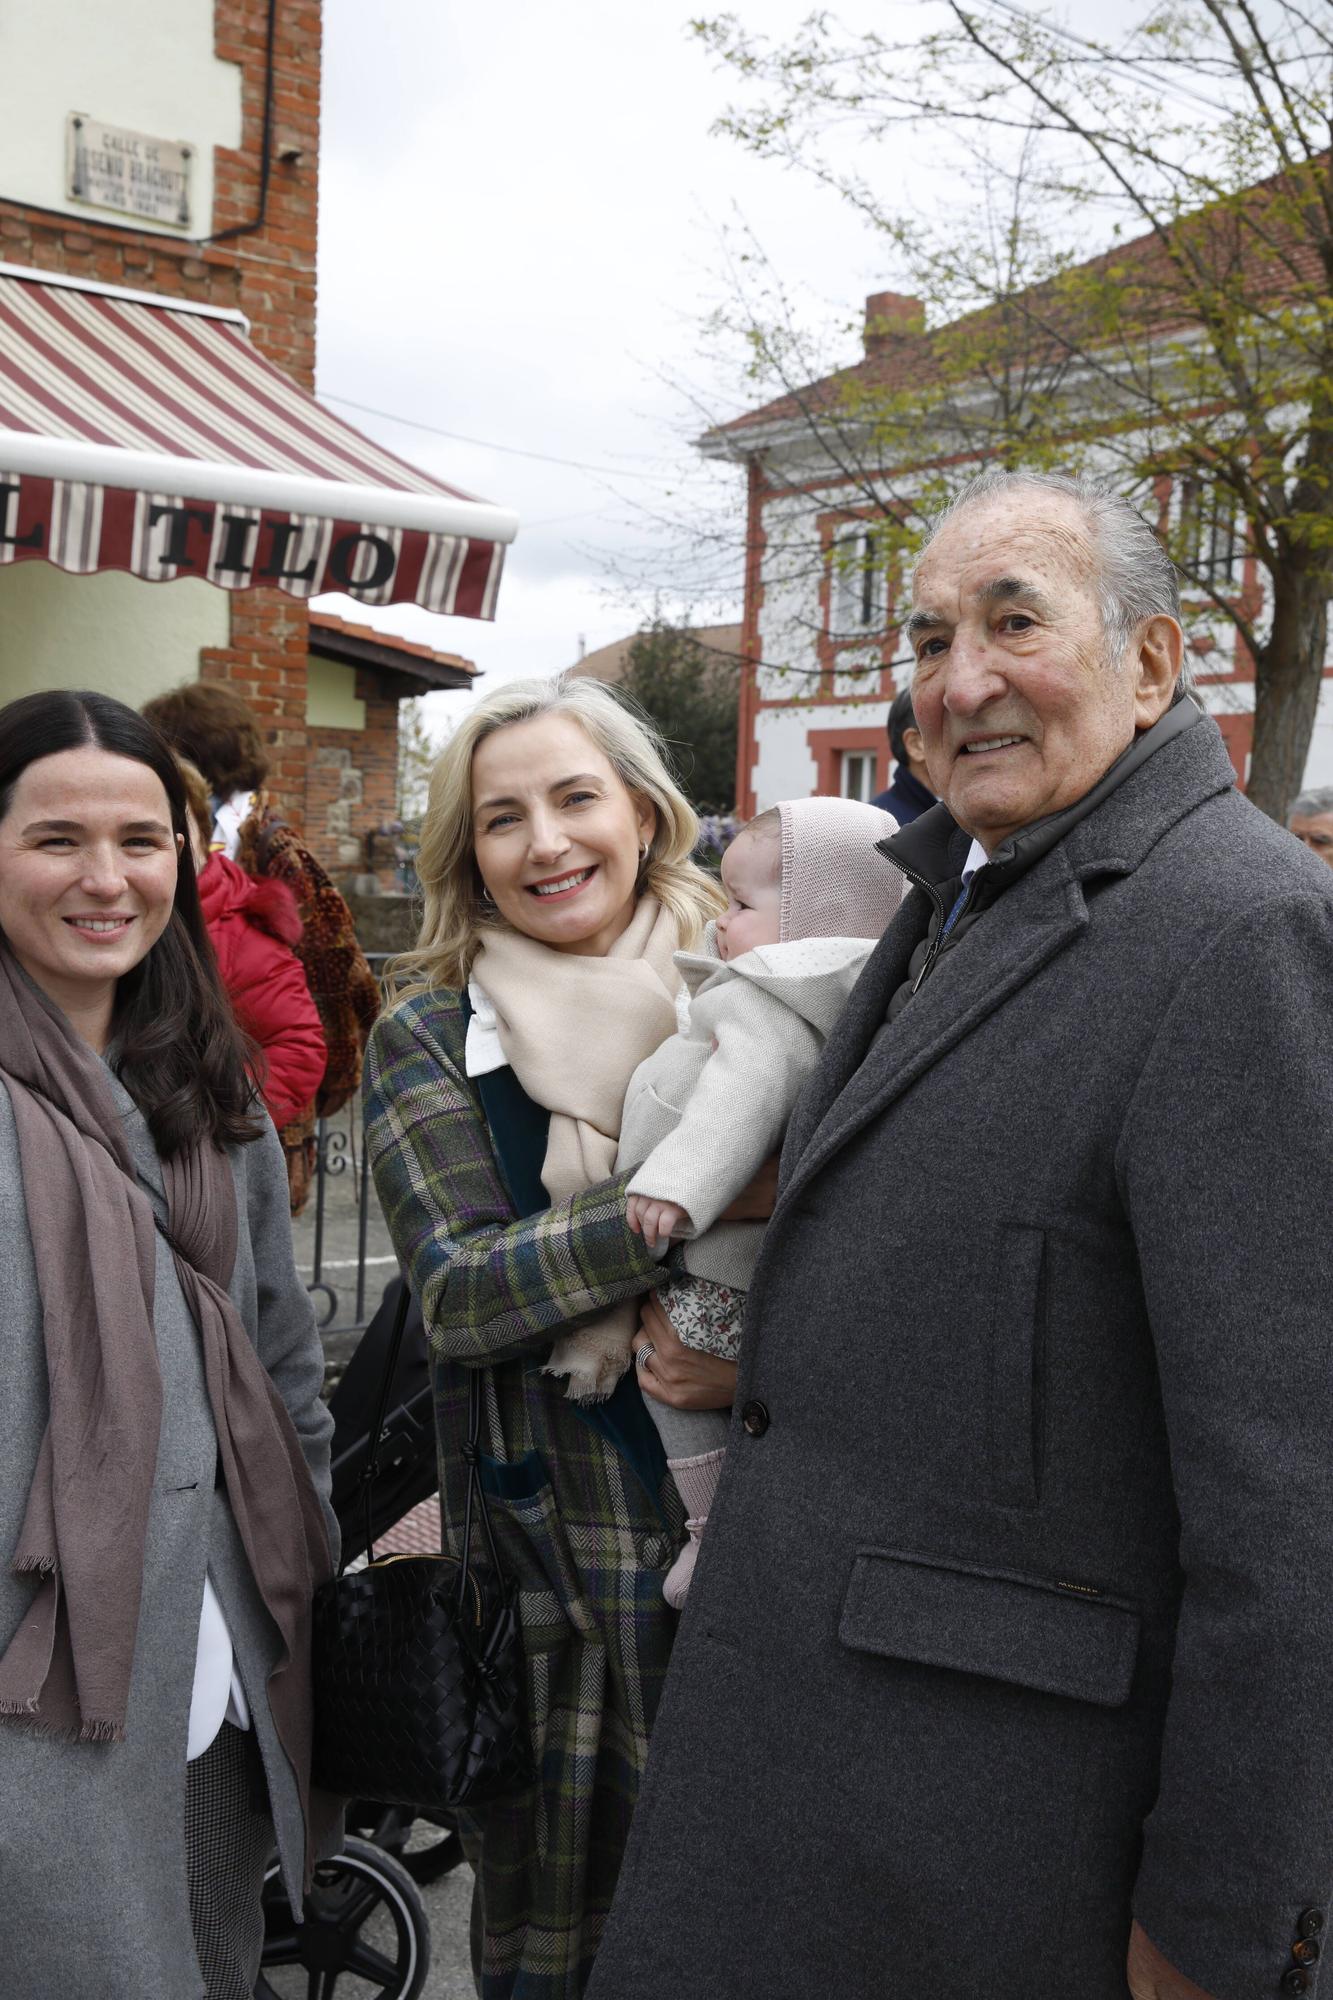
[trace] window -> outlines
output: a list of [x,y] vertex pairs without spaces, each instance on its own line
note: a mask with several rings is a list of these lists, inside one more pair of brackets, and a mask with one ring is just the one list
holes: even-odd
[[887,613],[887,576],[883,556],[873,532],[860,526],[839,533],[832,544],[831,611],[832,637],[845,639],[882,631]]
[[1224,488],[1195,477],[1180,482],[1179,542],[1182,566],[1188,576],[1205,578],[1216,586],[1239,584],[1244,551],[1237,521],[1235,497]]
[[807,730],[806,739],[815,767],[814,796],[841,797],[867,802],[887,784],[888,747],[882,722],[865,726],[850,726],[845,722],[833,728],[812,728]]
[[867,803],[874,797],[876,789],[876,753],[871,750],[843,751],[840,760],[840,792],[842,797]]

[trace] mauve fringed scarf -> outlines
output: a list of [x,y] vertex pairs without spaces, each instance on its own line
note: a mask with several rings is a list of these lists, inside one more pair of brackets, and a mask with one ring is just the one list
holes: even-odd
[[[149,1504],[157,1462],[163,1398],[153,1322],[156,1227],[100,1060],[0,945],[0,1068],[13,1108],[40,1297],[50,1397],[49,1417],[11,1570],[41,1576],[38,1593],[0,1661],[0,1717],[83,1740],[123,1740],[140,1608]],[[308,1831],[307,1860],[318,1832],[310,1823],[310,1600],[332,1568],[323,1514],[292,1423],[227,1292],[239,1239],[235,1187],[226,1155],[207,1143],[161,1164],[175,1268],[199,1334],[226,1493],[260,1593],[279,1630],[284,1649],[268,1686],[275,1727],[296,1774]]]

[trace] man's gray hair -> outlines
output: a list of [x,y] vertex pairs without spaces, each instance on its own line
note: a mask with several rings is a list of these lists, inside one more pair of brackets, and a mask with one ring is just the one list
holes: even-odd
[[1293,801],[1289,809],[1288,822],[1297,818],[1311,818],[1333,813],[1333,786],[1305,790]]
[[[1095,584],[1104,635],[1113,661],[1118,664],[1141,622],[1163,614],[1180,621],[1181,611],[1177,569],[1153,529],[1135,506],[1122,495],[1089,476],[1007,469],[992,467],[973,477],[932,521],[918,565],[945,524],[973,505],[1029,491],[1067,498],[1080,508],[1099,561]],[[1188,670],[1182,669],[1181,684],[1188,683]]]

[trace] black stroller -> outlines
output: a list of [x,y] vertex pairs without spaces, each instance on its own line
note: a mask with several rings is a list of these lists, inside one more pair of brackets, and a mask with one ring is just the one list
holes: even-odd
[[[352,2000],[371,1993],[379,2000],[417,2000],[430,1965],[430,1927],[418,1888],[440,1878],[464,1858],[457,1834],[442,1816],[422,1817],[405,1808],[355,1801],[347,1813],[347,1835],[339,1853],[318,1866],[302,1924],[295,1922],[274,1860],[265,1885],[265,1946],[255,2000]],[[390,1395],[374,1495],[372,1531],[377,1540],[438,1487],[424,1329],[416,1302],[410,1307]],[[349,1557],[362,1555],[366,1545],[362,1476],[402,1280],[394,1277],[328,1405],[335,1420],[332,1501]]]

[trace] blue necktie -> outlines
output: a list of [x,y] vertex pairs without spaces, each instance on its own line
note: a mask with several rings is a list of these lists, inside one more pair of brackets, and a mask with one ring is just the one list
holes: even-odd
[[940,933],[941,942],[947,936],[966,902],[970,887],[970,882],[964,885],[943,923]]

